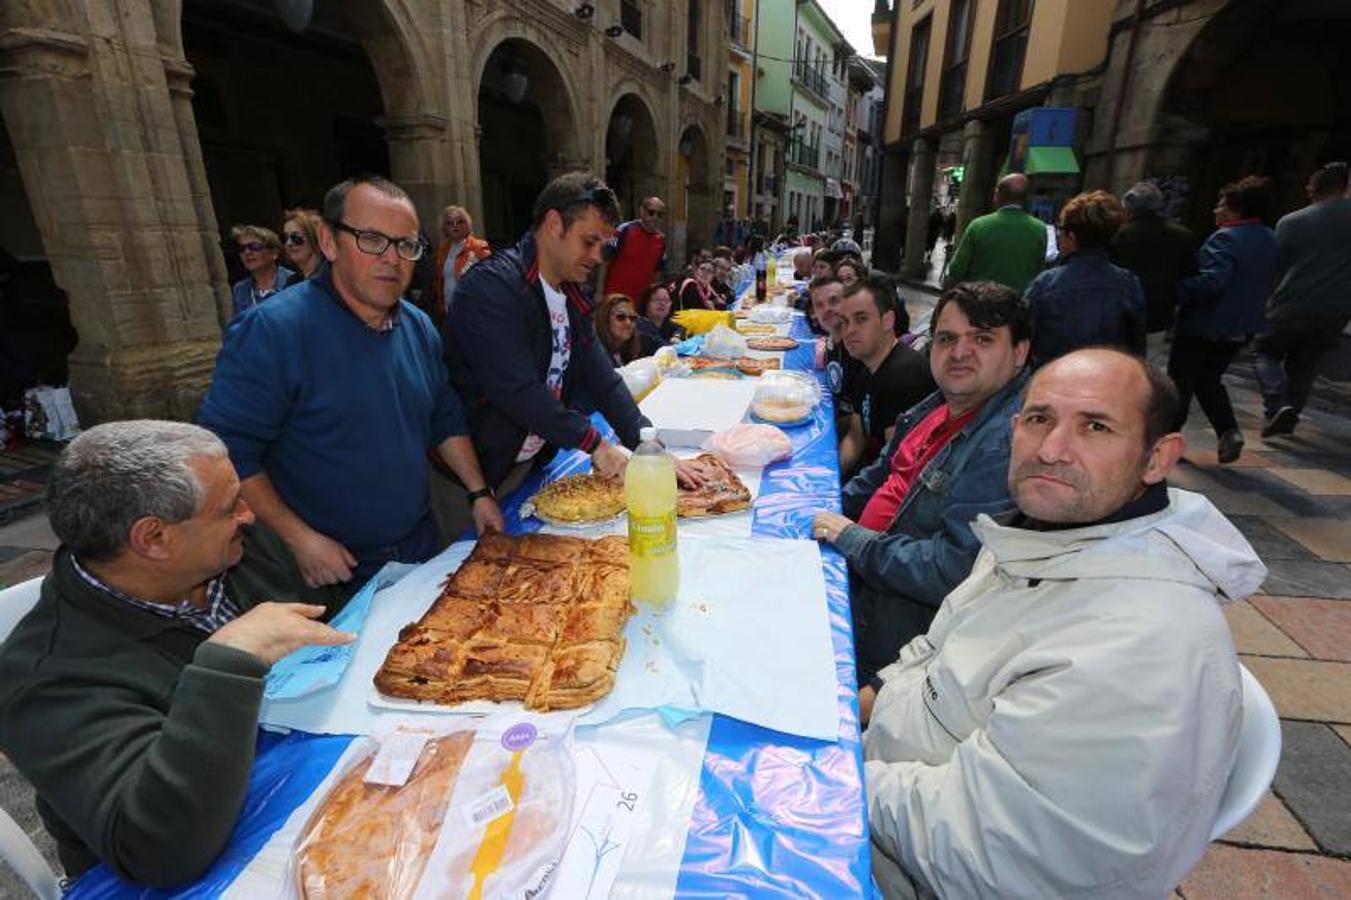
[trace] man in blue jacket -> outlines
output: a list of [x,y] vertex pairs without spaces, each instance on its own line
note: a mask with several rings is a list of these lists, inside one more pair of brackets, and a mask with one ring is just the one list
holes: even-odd
[[[489,484],[498,488],[517,486],[532,466],[552,456],[557,449],[580,449],[591,455],[592,470],[609,478],[623,474],[628,456],[601,436],[588,417],[600,410],[626,447],[637,447],[640,428],[648,424],[597,338],[590,318],[592,303],[584,286],[601,260],[602,249],[613,231],[619,208],[613,192],[598,178],[582,171],[561,175],[546,186],[535,203],[532,229],[515,245],[473,266],[458,287],[447,317],[445,349],[452,380],[467,404],[470,432]],[[690,481],[687,466],[676,464],[682,481]]]
[[1012,417],[1017,411],[1030,347],[1031,315],[1017,292],[995,282],[963,282],[941,294],[932,316],[930,366],[939,390],[898,417],[894,434],[878,458],[847,483],[842,492],[844,515],[819,511],[813,521],[813,537],[833,544],[848,560],[858,683],[871,685],[880,669],[894,662],[901,647],[926,631],[944,597],[969,574],[980,545],[970,526],[978,514],[999,515],[1014,509],[1007,482]]
[[429,316],[401,298],[426,247],[419,235],[416,211],[404,190],[381,177],[367,176],[337,184],[325,197],[320,245],[330,269],[238,317],[225,336],[210,389],[199,412],[200,422],[223,438],[241,481],[243,496],[260,521],[286,545],[298,565],[298,575],[310,589],[334,586],[333,603],[346,598],[387,561],[420,562],[432,556],[439,546],[436,524],[430,512],[427,455],[433,449],[469,488],[476,530],[504,527],[501,513],[487,486],[467,430],[464,412],[445,371],[440,340]]

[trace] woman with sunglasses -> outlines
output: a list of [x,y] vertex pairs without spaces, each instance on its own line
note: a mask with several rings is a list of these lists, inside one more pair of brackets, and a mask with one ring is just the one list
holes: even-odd
[[594,319],[597,335],[616,367],[620,367],[642,356],[642,343],[637,331],[638,316],[629,297],[622,294],[608,294],[598,303],[594,313]]
[[284,288],[296,278],[295,272],[277,264],[283,247],[276,233],[266,227],[251,225],[236,225],[231,230],[230,235],[248,276],[232,284],[232,311],[235,318]]
[[318,237],[320,218],[316,210],[305,208],[295,208],[284,211],[282,241],[288,260],[303,279],[310,279],[318,272],[324,260],[319,248]]

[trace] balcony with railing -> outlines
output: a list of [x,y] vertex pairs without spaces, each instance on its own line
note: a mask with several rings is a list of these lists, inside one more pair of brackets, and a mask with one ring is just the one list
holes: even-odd
[[757,193],[764,195],[776,195],[778,186],[777,172],[762,172],[758,174],[757,183]]
[[819,68],[810,65],[804,60],[799,60],[793,70],[793,77],[797,82],[808,90],[813,92],[823,100],[829,101],[829,94],[826,79],[823,71]]
[[800,139],[793,141],[789,149],[789,161],[800,166],[819,171],[820,151],[819,147],[812,147]]
[[621,0],[620,7],[620,24],[624,31],[636,38],[642,40],[642,8],[636,0]]

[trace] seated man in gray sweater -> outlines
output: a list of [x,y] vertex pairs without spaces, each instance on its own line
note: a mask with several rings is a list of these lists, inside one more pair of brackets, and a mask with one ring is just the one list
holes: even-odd
[[62,542],[35,606],[0,648],[0,747],[36,788],[38,811],[56,842],[67,876],[76,877],[101,860],[129,880],[162,888],[200,876],[224,848],[242,806],[252,767],[264,678],[271,664],[301,646],[346,644],[355,638],[316,621],[324,606],[263,602],[281,567],[260,558],[243,565],[243,528],[254,520],[222,442],[206,430],[180,422],[128,421],[95,426],[71,442],[54,467],[48,484],[48,509],[53,530]]

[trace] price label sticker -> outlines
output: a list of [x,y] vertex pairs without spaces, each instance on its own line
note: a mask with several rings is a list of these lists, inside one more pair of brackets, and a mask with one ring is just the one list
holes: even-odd
[[509,813],[515,808],[509,792],[505,785],[499,785],[491,791],[469,804],[465,812],[466,817],[473,828],[481,827]]
[[396,787],[400,787],[407,783],[426,744],[431,737],[430,733],[398,730],[382,738],[380,746],[364,778],[366,783]]

